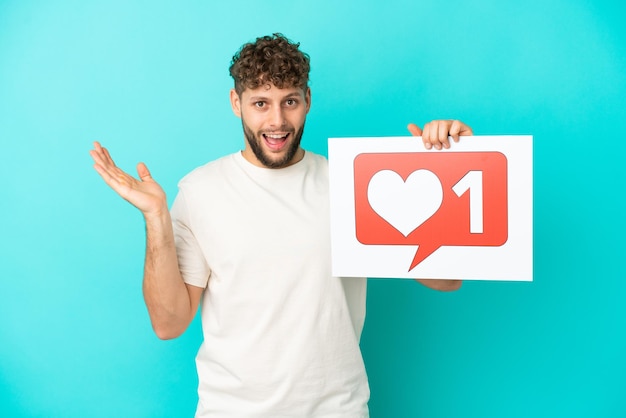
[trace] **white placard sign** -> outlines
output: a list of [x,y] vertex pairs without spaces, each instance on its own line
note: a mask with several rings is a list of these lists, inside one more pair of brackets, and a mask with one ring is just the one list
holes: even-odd
[[533,217],[532,136],[465,136],[445,150],[425,150],[420,137],[329,138],[329,151],[331,215],[332,270],[334,276],[532,281],[533,276]]

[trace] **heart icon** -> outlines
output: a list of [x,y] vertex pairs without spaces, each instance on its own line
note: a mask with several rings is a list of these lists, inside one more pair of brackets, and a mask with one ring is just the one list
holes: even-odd
[[373,175],[368,186],[367,195],[370,205],[375,212],[406,237],[438,211],[443,199],[443,190],[440,180],[432,171],[421,169],[410,174],[405,182],[397,172],[389,170],[382,170]]

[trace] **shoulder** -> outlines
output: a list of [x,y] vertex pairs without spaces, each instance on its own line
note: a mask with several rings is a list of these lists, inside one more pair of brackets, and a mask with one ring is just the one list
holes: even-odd
[[325,156],[311,152],[312,151],[305,151],[305,155],[307,159],[308,159],[313,163],[317,164],[326,165],[328,164],[327,158]]
[[327,194],[329,184],[329,167],[327,157],[307,151],[303,163],[303,175],[307,182],[315,185],[315,189]]
[[305,166],[310,169],[313,169],[317,171],[328,172],[328,161],[326,157],[322,155],[307,151],[304,158]]
[[228,170],[232,169],[234,162],[234,154],[230,154],[209,162],[196,168],[183,177],[178,184],[178,188],[184,188],[200,186],[212,181],[216,177],[222,177]]

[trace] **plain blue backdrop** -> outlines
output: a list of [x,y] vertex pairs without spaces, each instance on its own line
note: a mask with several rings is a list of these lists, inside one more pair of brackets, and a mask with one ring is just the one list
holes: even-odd
[[243,42],[278,31],[299,42],[312,58],[312,106],[303,143],[307,149],[326,154],[328,137],[405,135],[407,122],[422,124],[434,118],[461,118],[479,134],[534,134],[534,283],[470,282],[454,294],[439,294],[408,280],[369,280],[368,313],[362,346],[372,390],[371,417],[481,418],[574,417],[626,417],[626,302],[624,168],[626,109],[626,7],[622,1],[547,0],[509,1],[484,0],[286,1],[34,1],[0,0],[0,233],[0,415],[4,417],[189,417],[197,401],[194,356],[202,338],[197,320],[182,338],[164,343],[153,335],[141,295],[144,236],[142,215],[110,191],[93,170],[88,151],[93,140],[103,141],[123,168],[134,173],[135,163],[145,161],[173,200],[177,181],[194,167],[242,147],[241,125],[228,106],[230,58]]

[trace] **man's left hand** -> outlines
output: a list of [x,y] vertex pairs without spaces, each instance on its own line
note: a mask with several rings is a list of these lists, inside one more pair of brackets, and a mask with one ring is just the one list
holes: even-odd
[[460,136],[469,136],[473,135],[472,128],[458,120],[434,120],[424,125],[423,129],[411,122],[407,127],[411,134],[415,136],[421,136],[426,149],[432,149],[433,147],[438,150],[450,148],[450,136],[455,142],[459,141]]

